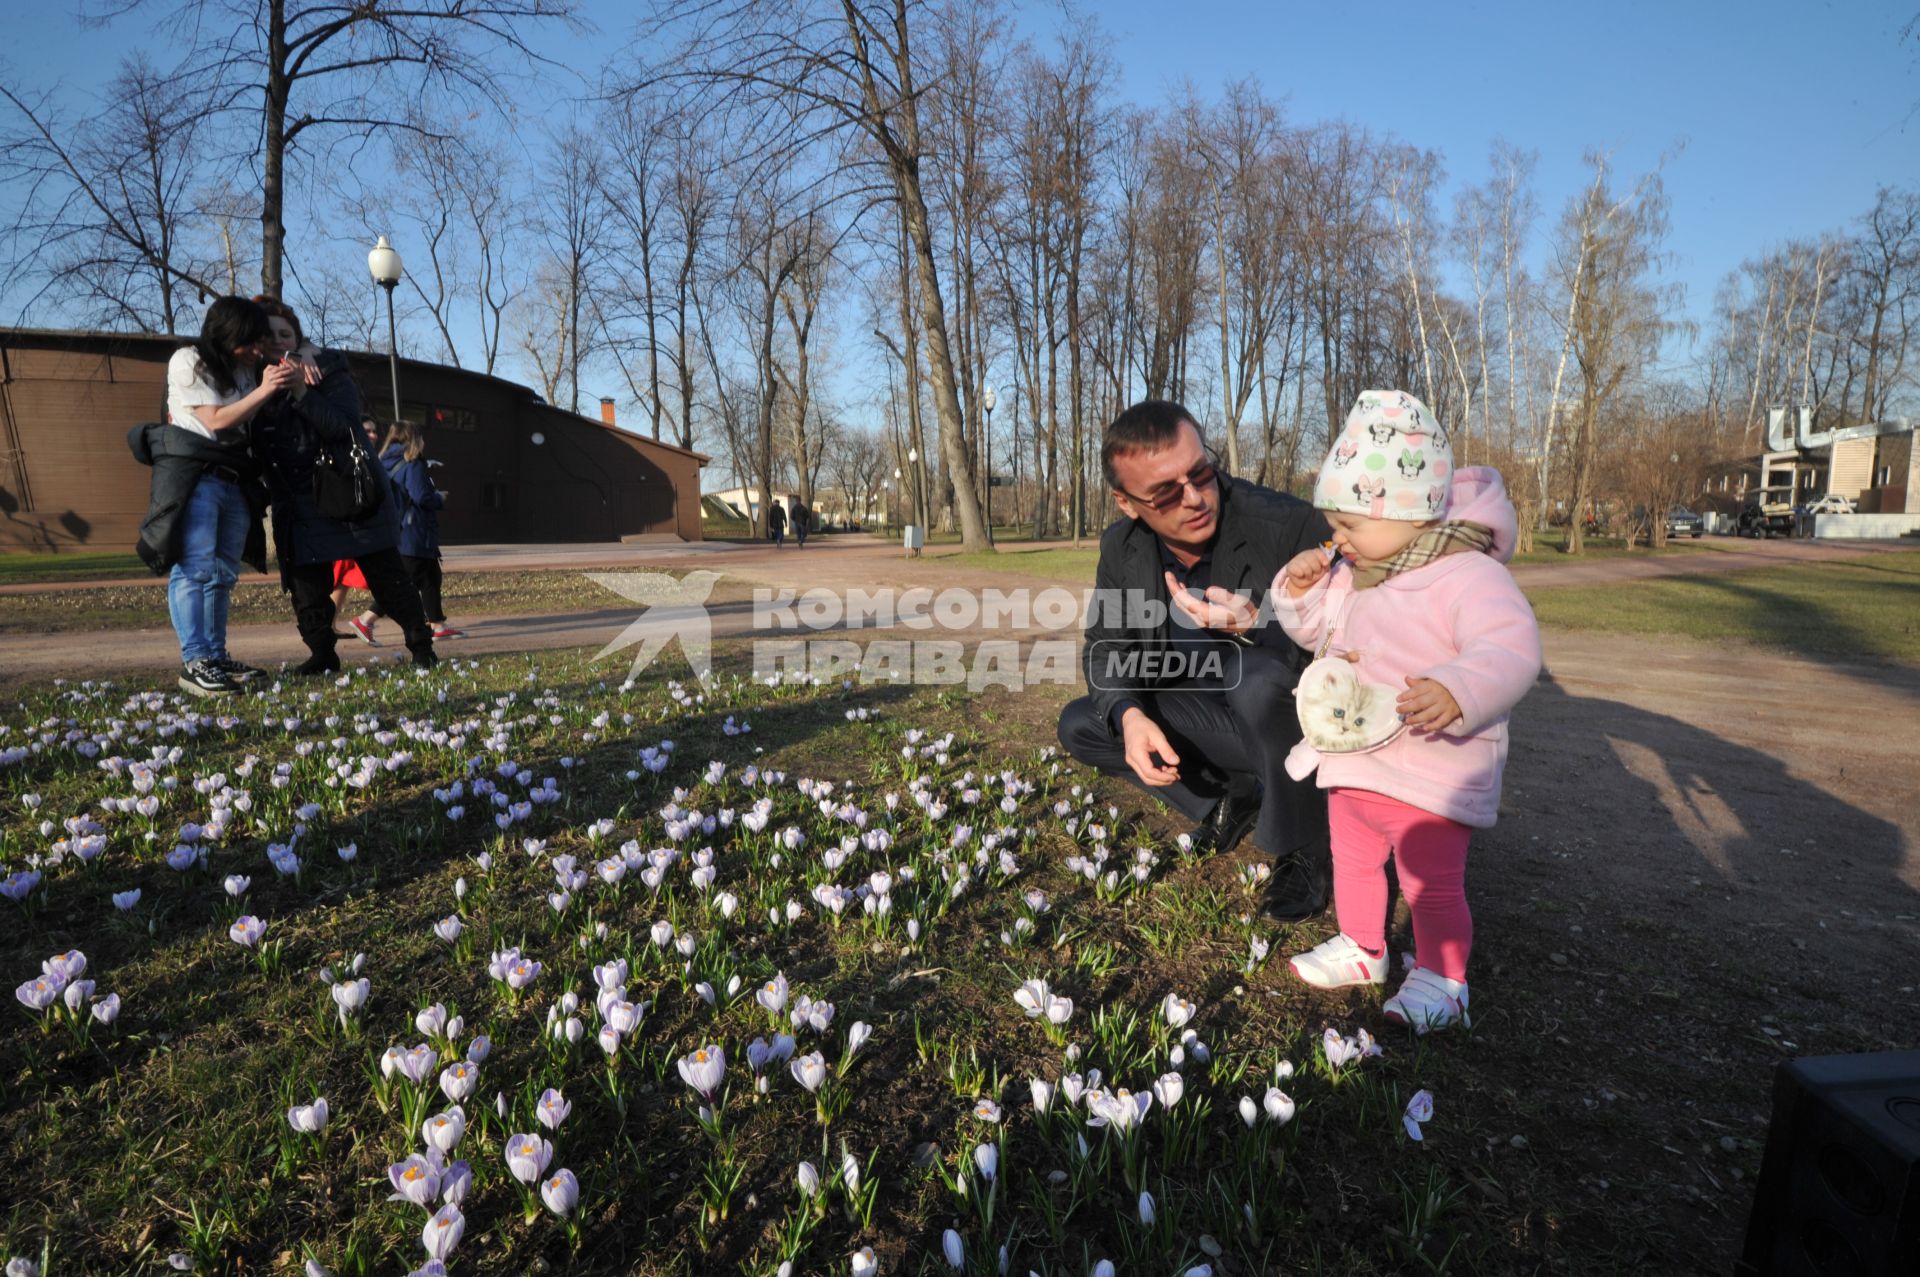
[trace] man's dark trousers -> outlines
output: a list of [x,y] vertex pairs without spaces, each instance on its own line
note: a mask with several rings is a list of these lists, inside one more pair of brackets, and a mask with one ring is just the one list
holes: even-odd
[[[427,622],[419,592],[408,575],[396,549],[361,552],[356,558],[381,616],[391,617],[402,630],[407,646],[417,662],[433,662],[432,625]],[[331,563],[293,566],[287,573],[297,628],[314,657],[328,662],[335,657],[334,606],[330,597],[333,584]]]
[[1062,745],[1074,758],[1109,775],[1124,777],[1197,822],[1205,818],[1233,780],[1244,778],[1259,783],[1262,802],[1252,838],[1263,851],[1280,858],[1305,850],[1316,859],[1326,858],[1327,819],[1324,796],[1311,779],[1297,783],[1285,773],[1285,758],[1300,736],[1292,693],[1297,676],[1278,652],[1255,646],[1241,649],[1242,665],[1237,685],[1224,689],[1184,689],[1135,693],[1180,756],[1180,779],[1166,786],[1145,786],[1125,760],[1124,737],[1118,725],[1103,720],[1088,696],[1067,705],[1058,728]]

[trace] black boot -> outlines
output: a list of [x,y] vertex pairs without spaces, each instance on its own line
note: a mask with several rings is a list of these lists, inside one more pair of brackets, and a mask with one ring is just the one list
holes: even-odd
[[311,654],[308,660],[295,668],[294,673],[304,676],[318,675],[338,672],[341,667],[336,652],[336,637],[333,632],[334,610],[330,599],[323,595],[319,601],[297,609],[295,615],[297,629]]
[[1328,907],[1331,891],[1331,865],[1330,848],[1325,842],[1299,848],[1292,854],[1276,858],[1263,903],[1263,913],[1270,919],[1281,922],[1297,922],[1318,915]]

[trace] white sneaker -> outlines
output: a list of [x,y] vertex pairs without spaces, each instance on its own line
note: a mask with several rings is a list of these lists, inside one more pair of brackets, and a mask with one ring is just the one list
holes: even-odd
[[1466,982],[1445,978],[1425,968],[1415,967],[1400,988],[1382,1007],[1387,1018],[1413,1027],[1416,1033],[1423,1034],[1430,1030],[1448,1027],[1456,1022],[1471,1023],[1468,1013],[1469,991]]
[[1375,958],[1342,932],[1333,938],[1290,960],[1290,968],[1303,982],[1322,988],[1332,988],[1383,983],[1389,965],[1385,954]]

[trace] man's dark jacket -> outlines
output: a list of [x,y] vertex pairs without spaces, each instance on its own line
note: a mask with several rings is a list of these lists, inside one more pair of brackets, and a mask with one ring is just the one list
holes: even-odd
[[266,559],[265,536],[261,518],[267,507],[267,495],[255,462],[244,450],[229,447],[190,430],[163,423],[148,423],[132,427],[126,438],[135,460],[152,468],[149,511],[140,528],[136,552],[156,575],[165,575],[181,557],[181,540],[186,512],[195,487],[208,470],[221,467],[238,479],[249,503],[250,521],[242,560],[263,573]]
[[[1263,610],[1263,621],[1251,638],[1261,646],[1283,653],[1296,672],[1307,663],[1308,654],[1293,643],[1267,614],[1266,595],[1278,570],[1299,552],[1323,544],[1331,534],[1323,514],[1297,498],[1222,475],[1217,533],[1211,547],[1211,584],[1242,595]],[[1111,724],[1117,708],[1136,697],[1125,690],[1101,689],[1095,670],[1096,655],[1104,664],[1110,653],[1130,648],[1157,649],[1167,647],[1166,626],[1152,622],[1170,607],[1158,537],[1142,520],[1124,518],[1107,527],[1101,538],[1094,599],[1085,633],[1082,660],[1093,708],[1101,720]]]

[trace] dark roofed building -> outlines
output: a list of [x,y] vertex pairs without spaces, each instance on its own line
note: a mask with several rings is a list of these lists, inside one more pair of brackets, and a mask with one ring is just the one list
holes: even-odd
[[[436,484],[449,494],[439,522],[445,543],[605,542],[651,535],[700,540],[700,472],[706,456],[619,429],[607,404],[599,421],[547,405],[527,386],[483,374],[403,358],[400,371],[404,415],[425,425]],[[149,472],[130,456],[124,437],[133,424],[164,419],[166,362],[183,339],[168,336],[0,329],[0,551],[131,549],[148,505]],[[370,415],[381,417],[390,401],[388,359],[380,353],[348,354]]]

